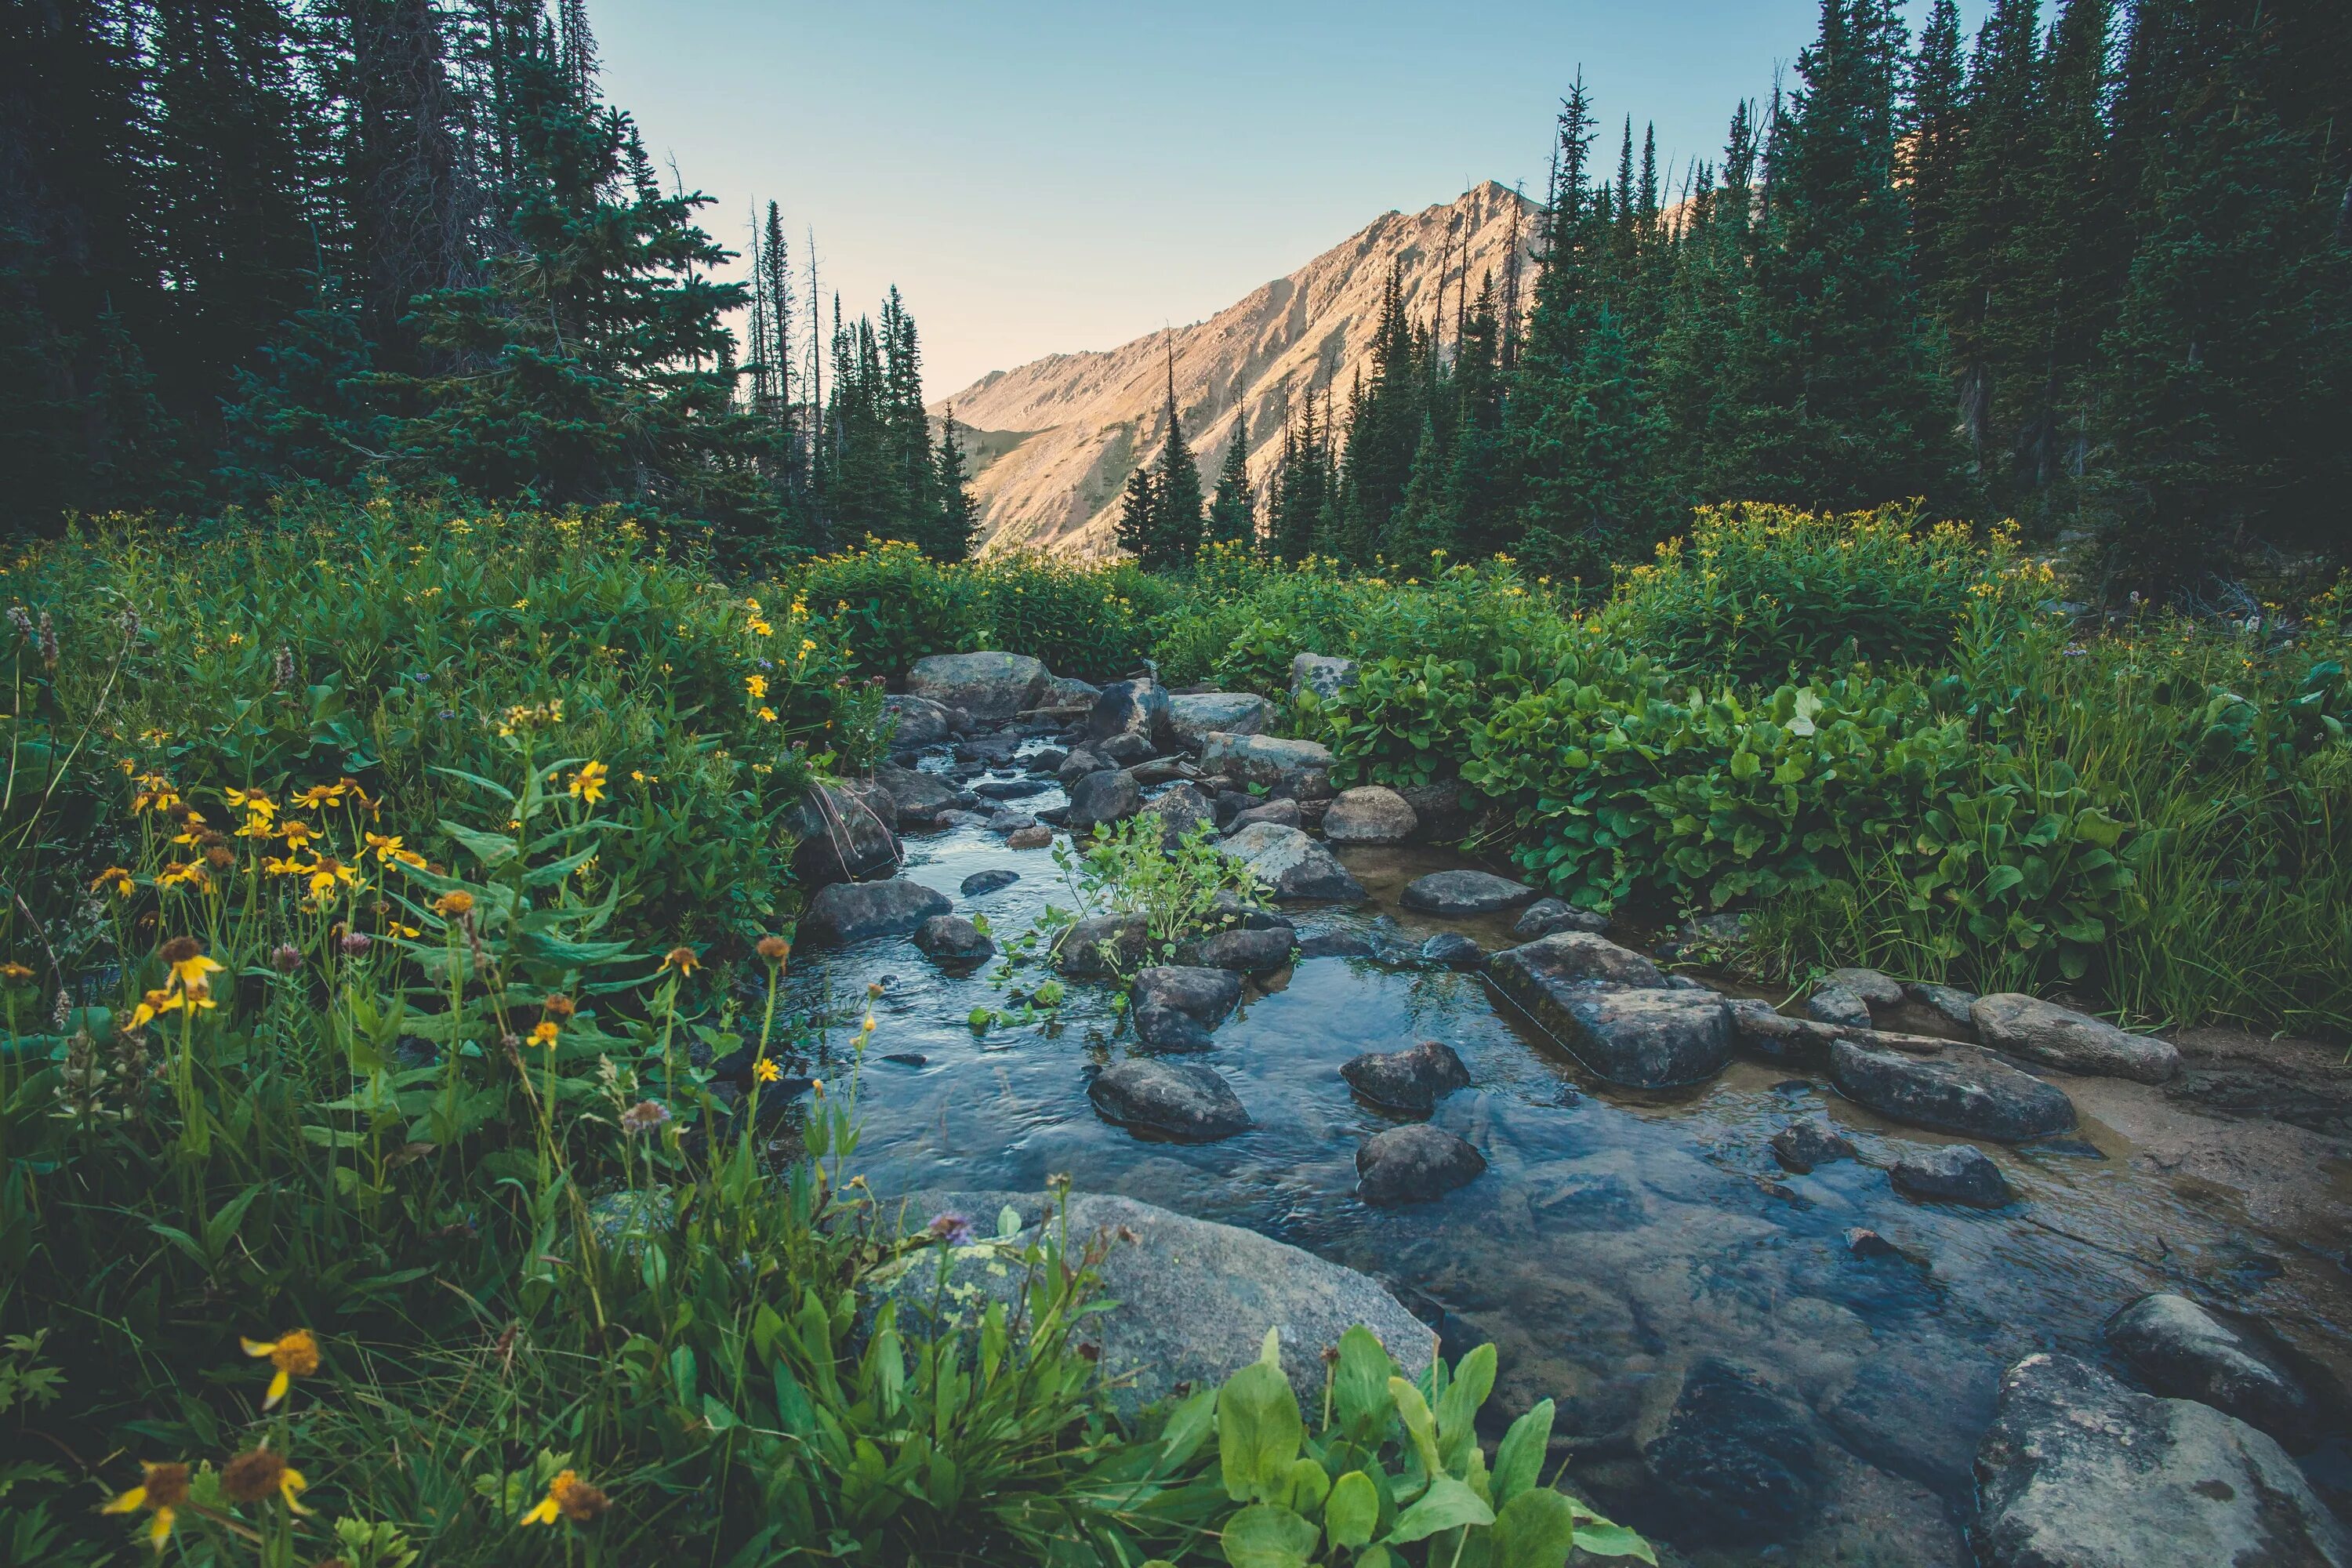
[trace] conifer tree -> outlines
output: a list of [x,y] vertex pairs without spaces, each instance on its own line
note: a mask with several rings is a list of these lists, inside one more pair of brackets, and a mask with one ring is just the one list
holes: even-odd
[[1118,547],[1140,563],[1148,563],[1156,544],[1157,489],[1150,465],[1139,463],[1130,474],[1123,491],[1121,510],[1115,528],[1115,541]]
[[1208,542],[1256,547],[1257,529],[1255,503],[1247,471],[1248,435],[1246,406],[1237,403],[1222,467],[1206,521],[1205,536]]
[[953,562],[971,558],[978,541],[979,513],[968,489],[969,475],[951,406],[945,414],[937,447],[933,489],[938,499],[939,518],[925,549],[936,559]]
[[1198,552],[1202,538],[1204,500],[1198,467],[1183,432],[1174,388],[1171,337],[1167,346],[1167,392],[1163,415],[1166,435],[1152,483],[1153,502],[1143,562],[1148,566],[1163,570],[1190,563]]

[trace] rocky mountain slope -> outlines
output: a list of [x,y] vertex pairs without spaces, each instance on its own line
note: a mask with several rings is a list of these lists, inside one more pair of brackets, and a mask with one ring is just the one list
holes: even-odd
[[[1424,323],[1442,302],[1449,337],[1465,281],[1472,300],[1490,272],[1500,308],[1514,237],[1523,252],[1534,243],[1534,205],[1489,181],[1446,203],[1411,215],[1391,212],[1292,273],[1261,287],[1207,321],[1141,338],[1113,350],[1053,355],[985,378],[932,405],[935,416],[950,410],[968,436],[987,550],[1037,549],[1095,555],[1108,552],[1122,488],[1136,463],[1154,454],[1164,437],[1165,359],[1172,340],[1177,402],[1206,483],[1212,481],[1245,416],[1252,478],[1262,496],[1280,446],[1284,419],[1328,389],[1342,410],[1355,376],[1366,372],[1391,265],[1400,267],[1406,309]],[[1522,305],[1534,273],[1522,260]]]

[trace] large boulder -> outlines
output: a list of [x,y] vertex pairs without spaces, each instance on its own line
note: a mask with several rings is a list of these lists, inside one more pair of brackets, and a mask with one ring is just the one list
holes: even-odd
[[1328,807],[1322,828],[1327,840],[1336,844],[1393,845],[1405,843],[1417,830],[1418,819],[1411,805],[1398,792],[1381,785],[1365,785],[1341,791]]
[[1979,1207],[1999,1207],[2010,1202],[2011,1189],[1997,1165],[1980,1151],[1969,1144],[1905,1151],[1890,1169],[1891,1183],[1899,1193],[1920,1201],[1958,1203]]
[[1295,656],[1291,667],[1289,694],[1294,701],[1304,691],[1311,691],[1320,700],[1328,700],[1342,689],[1356,684],[1357,662],[1350,658],[1303,652]]
[[1667,987],[1667,977],[1645,956],[1588,932],[1570,931],[1555,933],[1503,952],[1495,960],[1498,974],[1506,963],[1530,980],[1539,980],[1549,991],[1586,984],[1653,989]]
[[1101,688],[1084,680],[1067,676],[1051,676],[1048,681],[1044,706],[1058,713],[1066,714],[1089,710],[1101,695]]
[[799,924],[798,940],[807,944],[845,943],[878,936],[913,932],[932,917],[950,913],[951,904],[944,894],[907,879],[896,878],[882,881],[862,883],[836,882],[823,888],[811,901]]
[[1474,1180],[1486,1169],[1486,1162],[1475,1147],[1456,1135],[1423,1122],[1391,1127],[1375,1134],[1358,1149],[1358,1194],[1368,1205],[1389,1206],[1432,1201]]
[[1086,726],[1087,742],[1094,749],[1110,755],[1114,740],[1139,743],[1147,755],[1160,748],[1167,739],[1171,698],[1156,679],[1146,677],[1105,685],[1088,714]]
[[956,784],[940,775],[884,763],[875,769],[875,780],[889,795],[894,805],[897,826],[903,827],[934,825],[940,812],[954,807],[961,795]]
[[2102,1020],[2026,994],[2011,993],[1979,996],[1969,1009],[1979,1039],[1983,1045],[2058,1069],[2077,1074],[2118,1077],[2147,1083],[2162,1083],[2179,1072],[2179,1053],[2169,1042],[2131,1033]]
[[947,742],[954,731],[953,716],[944,705],[927,697],[893,694],[883,699],[884,720],[887,727],[885,742],[898,751],[915,750]]
[[1196,1063],[1180,1063],[1150,1058],[1128,1058],[1103,1070],[1088,1087],[1088,1098],[1102,1117],[1118,1125],[1146,1131],[1179,1142],[1205,1143],[1233,1136],[1252,1125],[1248,1113],[1223,1079],[1213,1069]]
[[[1130,1414],[1184,1387],[1209,1388],[1258,1358],[1268,1326],[1279,1328],[1281,1362],[1303,1405],[1318,1409],[1328,1371],[1321,1356],[1349,1328],[1361,1324],[1378,1337],[1409,1379],[1428,1370],[1436,1338],[1372,1279],[1251,1230],[1187,1217],[1150,1205],[1115,1195],[1080,1194],[1066,1200],[1067,1233],[1073,1245],[1100,1239],[1109,1244],[1096,1268],[1109,1310],[1087,1315],[1075,1328],[1078,1342],[1093,1351],[1120,1407]],[[929,1312],[944,1309],[956,1327],[974,1328],[992,1303],[1013,1309],[1025,1272],[1016,1262],[1022,1249],[1061,1217],[1052,1194],[943,1191],[913,1194],[904,1205],[909,1226],[921,1226],[938,1215],[960,1216],[992,1237],[1002,1211],[1010,1206],[1021,1229],[1003,1245],[983,1242],[953,1249],[946,1290],[938,1289],[938,1255],[928,1249],[912,1251],[881,1285],[899,1305],[902,1324],[925,1328]]]
[[2014,1364],[2004,1376],[1993,1420],[1975,1457],[1980,1517],[1972,1538],[1984,1568],[2343,1568],[2352,1564],[2352,1541],[2279,1443],[2245,1423],[2201,1403],[2139,1394],[2092,1365],[2070,1357],[2035,1353]]
[[1440,1041],[1425,1040],[1407,1049],[1390,1053],[1366,1053],[1350,1059],[1340,1068],[1340,1074],[1357,1094],[1382,1109],[1408,1115],[1427,1116],[1439,1100],[1469,1085],[1472,1079],[1456,1052]]
[[2322,1411],[2309,1388],[2270,1348],[2177,1293],[2160,1292],[2145,1296],[2118,1312],[2105,1327],[2105,1340],[2135,1374],[2156,1394],[2205,1404],[2257,1427],[2293,1450],[2308,1447],[2315,1441]]
[[1213,731],[1204,737],[1201,763],[1205,772],[1222,775],[1240,786],[1258,785],[1271,794],[1305,801],[1328,799],[1330,792],[1328,772],[1334,758],[1327,747],[1314,741]]
[[1711,1355],[1691,1364],[1642,1451],[1654,1483],[1677,1507],[1681,1536],[1749,1543],[1790,1534],[1807,1520],[1814,1507],[1821,1482],[1813,1429],[1802,1407],[1748,1368]]
[[799,839],[791,862],[795,877],[804,888],[891,875],[903,858],[894,829],[898,809],[894,797],[878,783],[860,780],[811,785],[793,808],[792,826]]
[[1699,1083],[1713,1078],[1728,1062],[1732,1045],[1729,1012],[1721,997],[1703,991],[1664,988],[1621,988],[1570,977],[1575,970],[1554,971],[1540,950],[1582,934],[1566,933],[1496,954],[1489,970],[1498,987],[1570,1052],[1604,1079],[1638,1088],[1663,1088]]
[[1209,733],[1254,734],[1260,732],[1273,714],[1272,705],[1265,699],[1251,693],[1205,692],[1172,695],[1168,700],[1166,731],[1171,743],[1191,752],[1200,752]]
[[1526,884],[1481,870],[1456,869],[1425,875],[1407,884],[1399,897],[1404,907],[1427,913],[1454,917],[1502,912],[1535,900],[1537,890]]
[[1172,848],[1184,837],[1203,826],[1213,826],[1213,809],[1210,799],[1195,785],[1187,782],[1176,784],[1142,805],[1142,814],[1157,817],[1161,823],[1163,843]]
[[1082,838],[1098,826],[1116,823],[1136,815],[1143,806],[1142,790],[1130,774],[1117,770],[1091,773],[1078,780],[1068,791],[1069,802],[1065,826]]
[[905,679],[907,694],[929,699],[947,709],[962,708],[977,721],[1000,721],[1042,705],[1050,679],[1044,664],[1033,657],[994,651],[929,656],[915,662]]
[[1892,1119],[1932,1131],[2011,1142],[2070,1130],[2076,1122],[2073,1104],[2060,1089],[1979,1051],[1958,1046],[1940,1057],[1922,1057],[1872,1047],[1843,1037],[1830,1042],[1830,1077],[1843,1094]]
[[1364,889],[1326,848],[1299,829],[1262,822],[1244,828],[1221,842],[1224,852],[1243,864],[1277,897],[1307,900],[1353,900],[1364,898]]

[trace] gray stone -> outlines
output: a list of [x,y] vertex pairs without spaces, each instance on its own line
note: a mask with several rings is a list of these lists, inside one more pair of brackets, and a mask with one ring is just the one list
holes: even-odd
[[940,812],[935,819],[935,826],[943,828],[973,827],[985,827],[992,818],[974,811],[957,809]]
[[2161,1083],[2174,1077],[2180,1068],[2178,1049],[2168,1042],[2123,1030],[2104,1021],[2029,995],[2011,993],[1979,996],[1969,1010],[1979,1040],[1986,1046],[2062,1070],[2080,1074],[2119,1077],[2147,1083]]
[[1860,995],[1842,986],[1825,984],[1812,992],[1804,1005],[1807,1016],[1817,1021],[1835,1026],[1869,1028],[1873,1022],[1869,1006]]
[[1002,721],[1040,705],[1049,685],[1045,667],[1034,658],[994,650],[959,654],[935,655],[917,660],[906,677],[907,694],[927,698],[948,709],[962,708],[976,721]]
[[1557,898],[1543,898],[1526,907],[1514,925],[1514,935],[1525,942],[1564,931],[1580,931],[1600,934],[1605,932],[1611,923],[1607,916],[1570,905]]
[[1034,775],[1058,775],[1059,770],[1070,754],[1066,750],[1057,747],[1045,747],[1026,757],[1027,771]]
[[1047,781],[1031,776],[1010,780],[985,780],[973,785],[973,793],[982,798],[998,802],[1030,798],[1045,793],[1055,786]]
[[1516,973],[1558,994],[1571,987],[1592,985],[1658,989],[1667,986],[1667,978],[1647,957],[1586,931],[1562,931],[1505,951],[1496,956],[1498,975],[1506,961]]
[[[1999,1366],[1983,1362],[1965,1344],[1945,1348],[1896,1342],[1864,1359],[1847,1388],[1820,1407],[1822,1415],[1854,1454],[1866,1457],[1875,1467],[1908,1478],[1951,1500],[1965,1499],[1972,1486],[1974,1452],[1979,1436],[1992,1419],[2000,1379]],[[1853,1255],[1865,1259],[1903,1258],[1898,1248],[1874,1231],[1857,1227],[1846,1234]]]
[[1425,963],[1447,968],[1468,971],[1482,968],[1486,961],[1485,952],[1474,939],[1458,932],[1439,932],[1425,940],[1419,950],[1419,956]]
[[1423,1122],[1388,1128],[1373,1135],[1357,1151],[1358,1194],[1367,1203],[1381,1207],[1432,1201],[1475,1179],[1487,1166],[1478,1151],[1458,1136]]
[[1055,951],[1056,965],[1064,974],[1082,978],[1107,977],[1130,966],[1143,952],[1148,939],[1145,923],[1139,916],[1100,915],[1080,919],[1066,929]]
[[1181,780],[1190,780],[1197,776],[1183,760],[1170,755],[1143,760],[1132,765],[1129,770],[1139,784],[1148,786]]
[[1290,963],[1296,933],[1287,924],[1279,926],[1223,931],[1183,943],[1181,950],[1188,961],[1202,966],[1252,974],[1269,973]]
[[835,882],[819,890],[799,921],[799,940],[810,944],[845,943],[879,936],[912,932],[931,917],[950,913],[950,900],[942,894],[903,878],[864,883]]
[[792,826],[800,840],[792,856],[794,875],[803,887],[814,887],[893,874],[903,858],[893,826],[898,812],[897,803],[882,785],[866,780],[810,785],[793,809]]
[[1393,845],[1407,842],[1418,829],[1418,819],[1412,808],[1398,792],[1380,785],[1363,785],[1340,792],[1328,806],[1322,827],[1327,839],[1334,844]]
[[1155,1006],[1171,1008],[1192,1017],[1205,1028],[1213,1028],[1229,1016],[1240,1002],[1244,985],[1238,975],[1222,968],[1181,965],[1156,965],[1139,970],[1130,986],[1130,1001],[1135,1007]]
[[898,749],[911,750],[945,742],[953,732],[952,720],[948,708],[924,696],[889,695],[883,700],[884,717],[890,726],[885,742]]
[[1109,763],[1121,767],[1130,767],[1150,760],[1154,754],[1154,749],[1150,740],[1139,733],[1124,732],[1090,742],[1091,748]]
[[1394,786],[1414,812],[1418,824],[1417,837],[1441,843],[1456,841],[1476,823],[1477,808],[1464,803],[1464,787],[1457,779],[1446,779],[1426,784]]
[[1042,706],[1063,712],[1090,710],[1101,694],[1101,688],[1085,680],[1065,676],[1051,676],[1048,680],[1046,693]]
[[1730,1059],[1730,1013],[1721,998],[1711,994],[1660,988],[1616,988],[1568,979],[1554,972],[1538,950],[1580,934],[1566,933],[1496,954],[1488,968],[1498,987],[1585,1066],[1611,1081],[1640,1088],[1662,1088],[1699,1083],[1714,1077]]
[[1088,1098],[1104,1119],[1131,1129],[1142,1129],[1180,1142],[1212,1142],[1234,1135],[1252,1125],[1247,1112],[1221,1075],[1203,1065],[1131,1058],[1115,1064],[1097,1075],[1088,1089]]
[[1069,791],[1069,807],[1066,824],[1073,833],[1084,837],[1098,825],[1117,823],[1139,813],[1143,804],[1141,790],[1132,776],[1122,772],[1094,773],[1079,780]]
[[1328,771],[1334,759],[1328,748],[1316,741],[1213,731],[1204,737],[1201,763],[1204,772],[1219,774],[1242,786],[1259,785],[1272,793],[1302,800],[1329,798]]
[[875,780],[894,802],[896,824],[901,827],[932,825],[940,812],[955,806],[961,793],[942,775],[883,763],[875,768]]
[[1040,825],[1016,831],[1006,837],[1007,847],[1016,849],[1037,849],[1048,847],[1053,840],[1053,833],[1046,826]]
[[1248,899],[1231,889],[1219,890],[1212,900],[1207,910],[1208,923],[1222,929],[1279,929],[1286,932],[1294,931],[1294,921],[1255,899]]
[[1224,853],[1244,864],[1257,879],[1280,898],[1343,900],[1360,900],[1365,896],[1361,886],[1327,849],[1298,829],[1262,822],[1245,827],[1222,841]]
[[1529,902],[1536,897],[1536,890],[1526,884],[1486,872],[1474,869],[1457,869],[1429,874],[1412,880],[1403,889],[1400,900],[1406,908],[1444,916],[1464,916],[1498,912]]
[[1008,807],[997,810],[987,818],[984,825],[989,831],[1006,836],[1037,826],[1038,819],[1030,813]]
[[1902,1256],[1900,1249],[1877,1231],[1865,1227],[1846,1228],[1843,1236],[1851,1253],[1857,1258],[1867,1259]]
[[1228,836],[1257,823],[1265,823],[1294,828],[1301,826],[1301,813],[1299,804],[1295,798],[1283,797],[1251,805],[1239,811],[1229,819],[1225,830]]
[[1055,770],[1056,780],[1066,791],[1089,774],[1110,769],[1114,764],[1084,747],[1071,750]]
[[1318,699],[1328,700],[1342,689],[1356,684],[1357,662],[1350,658],[1302,652],[1293,657],[1288,693],[1294,701],[1303,690],[1311,690]]
[[1869,1047],[1843,1037],[1832,1042],[1829,1050],[1831,1078],[1845,1096],[1896,1121],[1935,1131],[2007,1142],[2067,1131],[2076,1124],[2074,1105],[2059,1089],[1970,1047],[1958,1047],[1939,1057],[1925,1058]]
[[1907,1196],[1923,1201],[1953,1202],[1979,1207],[1999,1207],[2009,1202],[2011,1195],[2006,1181],[1996,1164],[1979,1150],[1965,1144],[1907,1151],[1889,1169],[1895,1189]]
[[961,916],[944,914],[929,917],[918,927],[914,938],[915,945],[931,958],[946,964],[969,964],[980,963],[994,955],[996,949],[992,940],[979,931],[972,921]]
[[1146,677],[1106,684],[1088,714],[1085,730],[1091,748],[1108,755],[1104,745],[1117,738],[1130,737],[1142,742],[1146,755],[1160,748],[1167,740],[1171,700],[1166,689],[1155,679]]
[[1014,883],[1020,879],[1020,873],[1007,868],[995,868],[974,873],[964,879],[960,886],[960,894],[967,899],[982,896]]
[[[1096,1268],[1108,1310],[1078,1320],[1074,1337],[1093,1352],[1120,1408],[1129,1414],[1185,1388],[1212,1388],[1258,1358],[1268,1326],[1279,1329],[1283,1366],[1304,1406],[1318,1409],[1328,1371],[1321,1355],[1349,1328],[1361,1323],[1378,1337],[1409,1379],[1429,1368],[1436,1338],[1372,1279],[1251,1230],[1194,1219],[1121,1196],[1080,1194],[1066,1200],[1068,1235],[1073,1246],[1099,1237],[1109,1245]],[[971,1330],[992,1302],[1014,1309],[1024,1273],[1017,1259],[1045,1223],[1060,1223],[1051,1194],[932,1192],[912,1194],[905,1205],[909,1224],[919,1227],[941,1212],[965,1216],[984,1235],[993,1235],[999,1212],[1009,1206],[1024,1228],[1003,1247],[989,1242],[957,1249],[950,1263],[949,1289],[940,1291],[937,1254],[918,1248],[877,1283],[899,1303],[902,1326],[915,1325],[943,1302],[956,1325]]]
[[1904,1000],[1904,988],[1898,982],[1876,970],[1855,967],[1841,967],[1829,971],[1821,983],[1823,987],[1840,987],[1853,994],[1872,1008],[1894,1007]]
[[1771,1137],[1770,1147],[1780,1166],[1793,1173],[1807,1173],[1822,1164],[1856,1158],[1856,1151],[1853,1143],[1819,1119],[1793,1122]]
[[1972,1536],[1984,1568],[2341,1568],[2352,1563],[2352,1541],[2282,1447],[2244,1422],[2200,1403],[2146,1395],[2126,1389],[2109,1374],[2074,1358],[2036,1353],[2013,1365],[2003,1378],[1994,1418],[1976,1454],[1979,1519]]
[[1772,1388],[1751,1369],[1710,1355],[1690,1365],[1654,1436],[1643,1445],[1643,1454],[1654,1482],[1677,1507],[1678,1536],[1748,1543],[1792,1534],[1811,1514],[1821,1484],[1813,1432],[1802,1407]]
[[1368,959],[1376,956],[1377,945],[1369,938],[1356,931],[1328,931],[1315,934],[1301,940],[1297,948],[1297,957],[1302,960],[1330,957]]
[[1162,1052],[1202,1052],[1213,1048],[1213,1041],[1210,1028],[1192,1016],[1174,1007],[1152,1004],[1135,1007],[1132,1015],[1138,1038],[1145,1047]]
[[1260,732],[1272,716],[1273,707],[1265,699],[1250,693],[1207,692],[1173,695],[1169,700],[1167,731],[1171,743],[1187,752],[1200,752],[1209,733],[1253,734]]
[[1213,813],[1210,799],[1191,783],[1179,783],[1143,805],[1142,814],[1158,817],[1163,825],[1163,842],[1171,848],[1184,837],[1205,826],[1213,829]]
[[1734,997],[1728,1000],[1736,1044],[1740,1049],[1769,1060],[1795,1066],[1813,1067],[1826,1064],[1831,1046],[1842,1037],[1839,1027],[1811,1019],[1793,1017],[1779,1013],[1769,1002],[1759,998]]
[[1391,1053],[1369,1053],[1354,1058],[1341,1067],[1339,1073],[1356,1093],[1383,1109],[1408,1115],[1427,1116],[1439,1100],[1471,1084],[1471,1078],[1457,1054],[1448,1045],[1427,1039],[1408,1049]]
[[1909,982],[1902,986],[1906,995],[1937,1016],[1948,1025],[1974,1035],[1973,1007],[1977,994],[1954,987],[1931,983]]
[[2294,1451],[2309,1447],[2317,1440],[2322,1412],[2312,1393],[2275,1353],[2251,1333],[2239,1331],[2179,1293],[2160,1292],[2143,1297],[2111,1318],[2104,1331],[2108,1343],[2149,1390],[2165,1397],[2194,1400],[2248,1423]]

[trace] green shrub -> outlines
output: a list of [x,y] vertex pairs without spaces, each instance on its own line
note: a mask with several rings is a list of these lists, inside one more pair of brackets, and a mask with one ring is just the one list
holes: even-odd
[[814,560],[785,580],[795,609],[812,613],[827,623],[863,671],[883,675],[899,674],[919,658],[934,654],[970,651],[983,646],[988,616],[981,585],[968,571],[932,561],[911,543],[868,540],[864,549]]
[[1054,673],[1097,680],[1119,678],[1138,669],[1149,652],[1149,608],[1140,609],[1130,595],[1144,584],[1157,585],[1157,580],[1131,569],[1121,573],[1031,554],[989,558],[966,568],[979,588],[984,613],[983,640],[992,648],[1039,658]]

